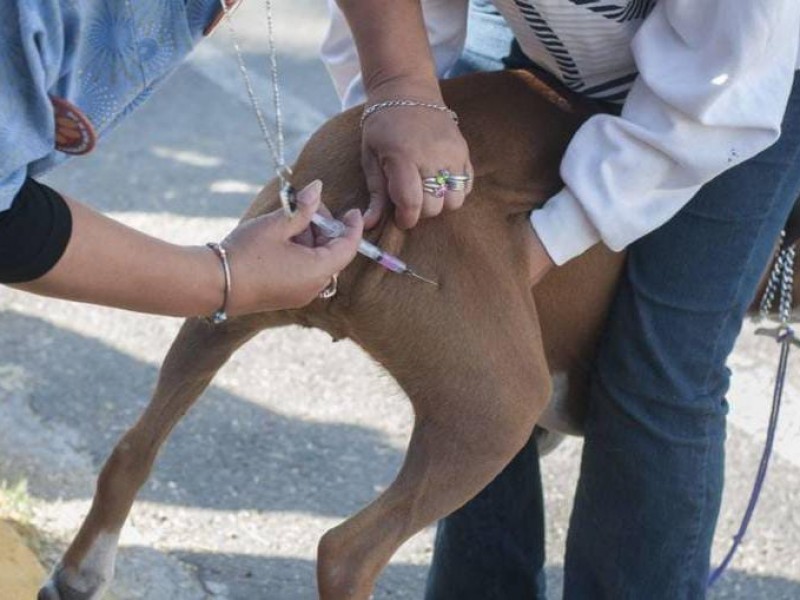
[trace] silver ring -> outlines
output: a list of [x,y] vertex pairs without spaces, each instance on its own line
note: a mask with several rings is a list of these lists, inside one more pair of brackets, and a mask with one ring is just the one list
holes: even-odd
[[423,184],[423,191],[432,195],[437,198],[443,198],[448,190],[447,185],[429,184]]
[[450,174],[447,178],[447,182],[448,190],[455,191],[465,191],[472,179],[470,175],[466,174],[460,175],[456,175]]
[[448,179],[451,175],[447,169],[440,169],[436,175],[423,178],[423,183],[436,184],[441,185],[446,184]]
[[447,191],[453,191],[457,192],[466,190],[472,178],[471,176],[466,174],[460,175],[453,175],[446,169],[440,169],[436,176],[426,177],[422,179],[424,191],[438,197],[443,197]]
[[468,185],[468,181],[460,180],[455,180],[451,179],[446,183],[448,191],[465,191]]
[[449,188],[448,184],[450,173],[447,169],[440,169],[436,175],[423,178],[422,180],[423,186],[423,191],[432,195],[437,198],[443,198]]
[[333,274],[331,279],[327,286],[319,293],[319,297],[325,300],[329,299],[333,297],[337,294],[338,290],[338,274]]

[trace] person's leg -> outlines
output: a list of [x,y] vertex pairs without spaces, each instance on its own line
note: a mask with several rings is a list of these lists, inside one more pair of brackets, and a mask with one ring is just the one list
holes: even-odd
[[[541,600],[545,599],[544,559],[544,508],[538,454],[533,437],[527,445],[496,479],[471,501],[439,523],[426,592],[426,600]],[[510,52],[513,36],[502,18],[488,0],[472,0],[470,8],[469,35],[464,54],[452,72],[453,76],[476,71],[499,70],[506,67],[505,60]]]
[[723,481],[726,402],[729,374],[725,365],[758,282],[800,188],[800,81],[797,77],[779,142],[755,158],[735,167],[710,183],[669,223],[631,246],[626,270],[596,360],[581,470],[569,531],[565,569],[565,598],[578,600],[622,599],[677,600],[704,598],[708,574],[710,547],[719,509]]

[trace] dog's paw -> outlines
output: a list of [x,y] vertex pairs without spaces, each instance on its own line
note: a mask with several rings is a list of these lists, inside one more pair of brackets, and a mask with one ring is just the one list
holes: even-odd
[[37,596],[37,600],[100,600],[108,585],[104,576],[94,573],[81,573],[70,575],[68,571],[58,566],[46,583],[41,587]]
[[37,595],[37,600],[61,600],[62,598],[58,591],[52,578],[51,578],[41,587]]

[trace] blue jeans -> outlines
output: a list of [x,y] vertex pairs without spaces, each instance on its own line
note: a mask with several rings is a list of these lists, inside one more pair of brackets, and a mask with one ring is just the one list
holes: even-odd
[[[726,399],[730,373],[725,364],[778,235],[800,191],[800,78],[796,78],[784,121],[782,136],[772,147],[709,182],[670,222],[630,246],[626,268],[595,360],[580,477],[570,521],[565,562],[565,598],[569,600],[692,600],[705,597],[710,551],[723,487]],[[498,478],[466,506],[440,522],[426,596],[428,600],[526,600],[543,598],[543,505],[536,450],[531,442]],[[497,45],[499,16],[473,0],[470,41],[463,72],[478,61],[485,66],[494,51],[493,68],[501,68],[511,34]]]

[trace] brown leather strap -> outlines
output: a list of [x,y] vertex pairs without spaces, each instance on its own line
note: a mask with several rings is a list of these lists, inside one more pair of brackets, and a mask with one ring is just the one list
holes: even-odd
[[51,96],[50,100],[54,109],[55,132],[55,146],[58,151],[74,155],[82,155],[91,152],[97,142],[97,136],[91,122],[78,107],[62,98]]

